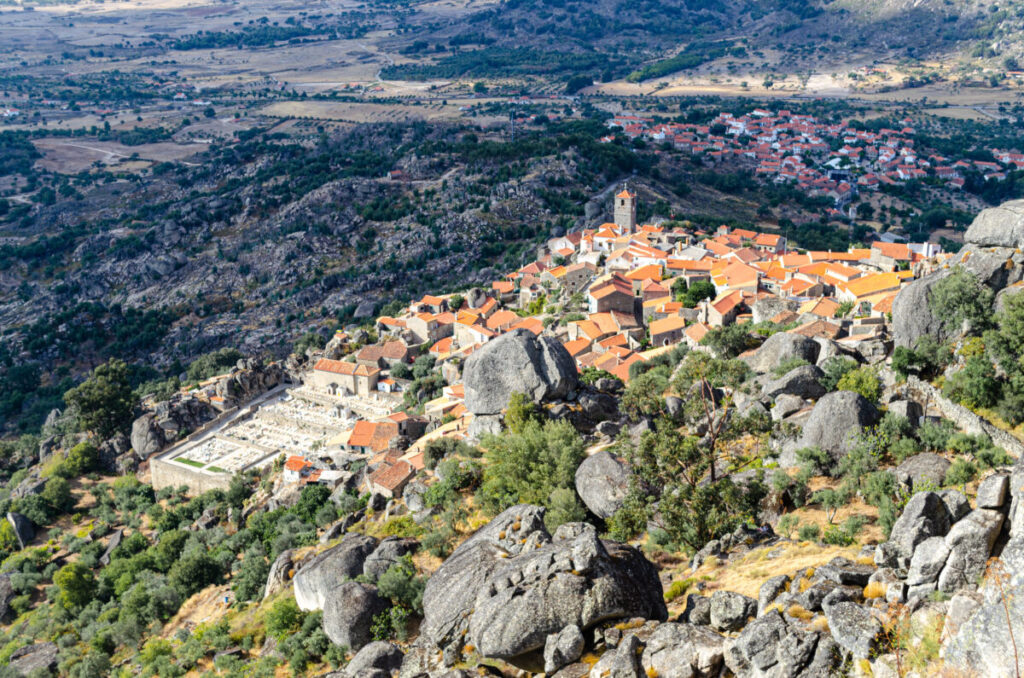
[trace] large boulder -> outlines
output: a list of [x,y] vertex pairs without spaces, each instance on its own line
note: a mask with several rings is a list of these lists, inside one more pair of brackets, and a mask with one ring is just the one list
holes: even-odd
[[875,406],[859,394],[851,391],[836,391],[827,394],[818,400],[804,426],[799,447],[815,447],[826,451],[835,459],[839,459],[850,451],[854,437],[865,427],[873,424],[877,421],[879,414]]
[[20,549],[24,549],[35,537],[35,531],[31,520],[22,514],[15,512],[9,512],[5,515],[7,520],[12,527]]
[[896,346],[913,348],[920,338],[926,335],[944,341],[948,336],[940,320],[935,317],[931,310],[930,303],[933,286],[949,275],[950,270],[943,270],[931,274],[912,282],[901,289],[893,301],[892,310],[893,339]]
[[394,537],[388,537],[380,542],[376,548],[366,559],[363,566],[363,574],[374,582],[393,565],[397,563],[401,557],[416,551],[418,544],[415,539]]
[[607,450],[603,450],[584,460],[577,469],[575,476],[575,488],[583,502],[591,512],[604,520],[615,514],[627,495],[630,474],[629,467],[620,459]]
[[994,566],[983,591],[984,600],[974,613],[956,626],[952,636],[942,649],[945,666],[962,671],[966,675],[976,674],[980,666],[984,668],[984,675],[996,678],[1014,678],[1024,674],[1024,653],[1008,649],[1021,642],[1020,629],[1024,629],[1024,596],[1018,593],[1024,589],[1024,535],[1010,540],[1004,548],[999,563]]
[[157,423],[155,414],[148,413],[139,417],[133,422],[130,440],[132,448],[140,459],[144,460],[154,453],[159,451],[166,443],[163,430]]
[[934,453],[926,452],[909,457],[896,467],[895,474],[898,481],[912,491],[923,486],[940,487],[944,482],[946,473],[951,464],[948,460]]
[[965,242],[984,247],[1024,248],[1024,200],[1013,200],[994,207],[983,210],[977,215],[967,230],[964,237]]
[[8,664],[15,674],[19,674],[23,676],[49,675],[52,670],[57,667],[58,647],[54,642],[44,642],[25,646],[15,650],[9,657]]
[[636,549],[627,545],[599,540],[595,527],[582,523],[563,524],[552,537],[543,527],[543,508],[523,504],[506,510],[456,549],[429,580],[424,595],[424,619],[420,632],[444,650],[446,663],[456,661],[467,643],[483,656],[503,659],[530,670],[543,671],[543,651],[548,637],[573,624],[584,631],[603,621],[637,617],[665,620],[667,613],[656,568]]
[[817,399],[825,395],[826,389],[820,384],[820,380],[824,375],[823,371],[815,365],[802,365],[791,370],[779,378],[768,382],[763,388],[762,395],[767,398],[775,398],[785,394],[798,396],[804,399]]
[[349,533],[339,544],[319,554],[299,569],[295,574],[293,582],[296,601],[301,609],[306,611],[323,609],[327,595],[334,588],[343,582],[363,574],[365,560],[376,549],[378,542],[374,538],[356,533]]
[[804,360],[812,365],[816,363],[820,349],[819,344],[812,339],[802,335],[783,332],[779,332],[769,337],[753,355],[744,359],[755,372],[762,373],[770,372],[787,360],[798,358]]
[[909,559],[918,545],[929,538],[946,535],[950,528],[951,522],[949,511],[945,503],[936,492],[918,492],[908,501],[902,513],[893,526],[889,539],[897,548],[904,558]]
[[402,650],[394,644],[386,641],[376,641],[363,646],[346,666],[342,674],[348,678],[390,678],[393,672],[401,668],[404,656]]
[[757,600],[741,594],[729,591],[717,591],[711,596],[710,607],[710,617],[711,627],[719,631],[735,631],[741,629],[747,622],[749,618],[755,616],[757,612]]
[[661,676],[667,678],[675,676],[715,676],[720,675],[723,662],[723,656],[727,642],[725,638],[705,627],[688,624],[669,622],[658,626],[646,641],[641,660],[642,667],[647,676]]
[[938,589],[950,593],[962,588],[973,587],[985,570],[988,558],[991,553],[1003,525],[1004,517],[1001,512],[989,509],[975,509],[963,519],[955,523],[944,538],[949,554],[938,580]]
[[777,678],[803,676],[834,676],[838,660],[835,642],[826,634],[811,632],[789,625],[777,610],[772,610],[760,616],[745,627],[729,648],[725,656],[727,668],[735,675],[763,678]]
[[574,361],[566,349],[553,337],[536,336],[528,330],[520,329],[504,334],[477,350],[467,359],[464,370],[465,405],[473,413],[479,415],[497,415],[507,406],[511,393],[523,392],[535,402],[566,397],[578,384],[578,374]]
[[284,588],[292,574],[294,550],[289,549],[280,553],[271,565],[267,578],[263,598],[265,599]]
[[870,609],[853,602],[838,602],[825,608],[825,615],[834,640],[845,650],[850,653],[857,659],[868,659],[876,651],[883,632],[882,625]]
[[379,596],[375,587],[353,581],[347,581],[328,591],[323,608],[322,626],[324,631],[330,640],[337,645],[357,651],[372,640],[371,628],[373,617],[387,609],[387,603]]

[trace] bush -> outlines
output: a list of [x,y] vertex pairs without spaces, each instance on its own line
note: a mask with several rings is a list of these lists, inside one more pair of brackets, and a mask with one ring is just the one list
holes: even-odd
[[54,574],[53,581],[58,589],[58,601],[62,607],[68,610],[80,608],[92,600],[96,589],[95,577],[90,569],[80,563],[75,562],[64,566]]
[[995,368],[987,358],[980,356],[972,356],[966,362],[963,368],[952,375],[946,381],[943,388],[944,395],[952,400],[972,409],[993,407],[999,400],[1001,393],[1001,384],[996,378]]
[[585,457],[584,443],[569,421],[547,421],[542,425],[533,421],[527,422],[520,434],[508,433],[502,436],[486,436],[483,442],[488,463],[484,470],[483,481],[476,496],[488,512],[495,514],[516,504],[525,503],[549,506],[554,489],[574,487],[576,470]]
[[872,403],[877,403],[881,396],[882,386],[875,370],[867,366],[861,366],[848,372],[841,377],[837,384],[837,389],[856,392]]
[[88,442],[82,442],[71,449],[64,460],[55,470],[55,474],[65,478],[77,478],[97,468],[99,461],[99,451],[94,445]]
[[941,419],[936,422],[927,419],[918,429],[918,438],[924,446],[927,452],[939,452],[947,450],[949,441],[952,435],[957,432],[954,424],[948,420]]
[[952,464],[947,470],[944,482],[946,486],[962,486],[972,481],[977,475],[978,471],[977,467],[972,461],[962,459],[955,459]]
[[802,541],[817,541],[821,535],[821,530],[819,526],[814,524],[807,524],[800,527],[798,531],[798,538]]
[[286,597],[274,603],[266,615],[266,625],[267,633],[280,641],[287,635],[293,633],[299,629],[304,616],[293,597]]
[[792,370],[810,363],[804,359],[797,356],[792,356],[783,360],[774,368],[773,373],[777,378],[783,376]]
[[822,365],[823,376],[819,380],[820,385],[830,392],[836,390],[839,382],[847,373],[857,368],[857,362],[851,358],[840,356],[833,356],[825,361]]
[[378,579],[377,585],[380,595],[391,600],[393,604],[402,606],[417,613],[422,614],[422,600],[426,582],[426,578],[417,576],[415,567],[410,556],[405,554]]

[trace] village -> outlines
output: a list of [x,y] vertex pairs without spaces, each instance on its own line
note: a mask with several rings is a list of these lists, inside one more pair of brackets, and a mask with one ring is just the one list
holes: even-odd
[[[832,341],[845,352],[872,364],[889,354],[892,301],[903,286],[935,269],[947,255],[934,243],[873,242],[870,247],[831,252],[793,249],[782,235],[721,227],[714,231],[637,223],[638,196],[624,186],[614,197],[613,222],[550,239],[540,247],[538,259],[492,283],[489,289],[476,288],[463,294],[427,295],[407,306],[402,314],[377,316],[372,329],[339,330],[323,351],[316,352],[296,377],[253,402],[239,404],[228,416],[167,450],[152,462],[154,486],[227,487],[233,473],[280,464],[282,489],[297,489],[308,483],[328,484],[332,489],[396,498],[425,465],[424,448],[439,438],[474,439],[473,414],[466,409],[460,368],[474,351],[504,333],[520,330],[556,337],[581,371],[630,383],[631,366],[682,345],[694,350],[711,350],[702,340],[714,329],[743,323]],[[413,383],[410,368],[425,361],[445,382],[438,396],[421,403],[403,398]]]
[[[793,185],[809,195],[828,197],[835,203],[831,215],[837,217],[860,191],[877,191],[884,186],[899,186],[911,181],[934,179],[950,190],[963,190],[966,173],[977,172],[987,181],[1004,181],[1008,171],[1024,168],[1024,154],[1015,151],[989,149],[997,162],[966,159],[953,159],[932,153],[926,154],[915,148],[913,120],[903,118],[900,129],[882,128],[876,131],[855,128],[849,121],[825,123],[809,115],[796,115],[785,109],[775,112],[760,108],[738,117],[724,111],[706,124],[658,123],[652,118],[621,114],[607,121],[608,127],[630,139],[641,138],[651,142],[671,144],[675,149],[705,157],[713,163],[734,159],[753,164],[755,174],[764,181]],[[614,135],[604,137],[602,141],[611,142]]]

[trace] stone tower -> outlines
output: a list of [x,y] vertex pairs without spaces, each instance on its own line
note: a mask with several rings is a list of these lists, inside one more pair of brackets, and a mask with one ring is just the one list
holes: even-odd
[[631,233],[636,230],[637,220],[637,201],[635,193],[631,193],[624,184],[622,191],[615,195],[614,200],[614,222],[619,229]]

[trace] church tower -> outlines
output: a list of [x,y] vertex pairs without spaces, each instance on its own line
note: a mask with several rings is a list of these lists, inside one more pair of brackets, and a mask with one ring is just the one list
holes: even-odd
[[618,226],[621,231],[631,233],[636,230],[637,220],[637,201],[635,193],[631,193],[624,184],[622,191],[615,195],[614,200],[614,223]]

